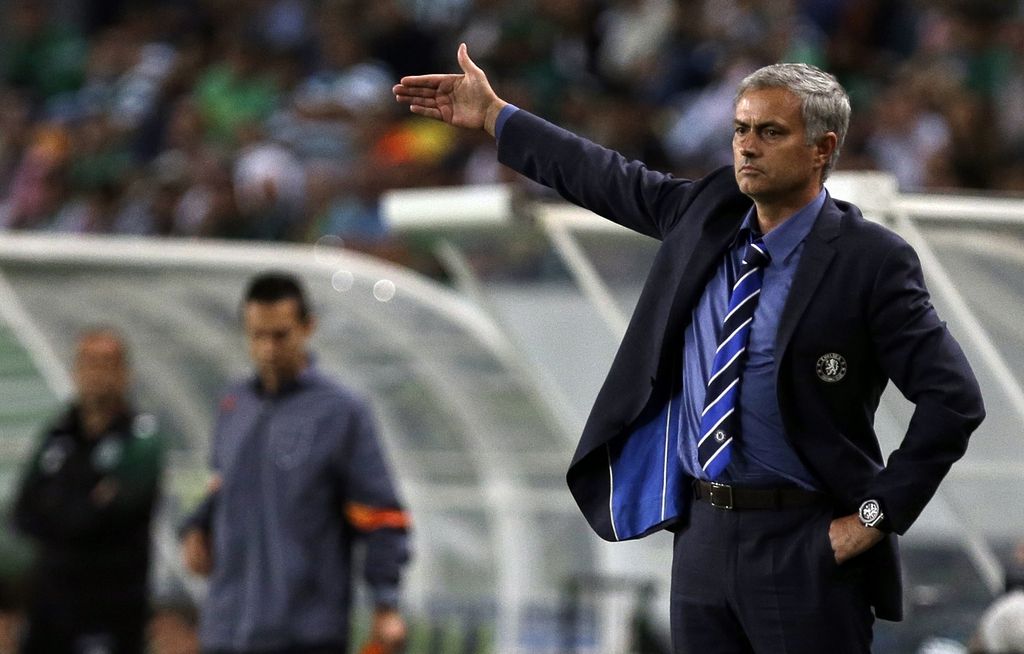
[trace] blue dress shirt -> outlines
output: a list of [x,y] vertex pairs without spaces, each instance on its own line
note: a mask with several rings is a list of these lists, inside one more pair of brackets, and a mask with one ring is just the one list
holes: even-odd
[[[733,447],[732,458],[720,480],[746,486],[796,485],[812,489],[817,485],[786,439],[777,400],[775,346],[779,323],[804,247],[804,242],[824,204],[826,194],[823,189],[815,199],[762,238],[772,260],[765,270],[761,294],[752,324],[746,362],[741,378],[739,404],[741,432]],[[742,256],[757,227],[756,216],[752,207],[731,247],[708,284],[684,333],[682,392],[675,421],[680,430],[679,453],[685,473],[695,477],[704,477],[698,462],[696,443],[706,387],[728,304],[730,291],[741,265]]]

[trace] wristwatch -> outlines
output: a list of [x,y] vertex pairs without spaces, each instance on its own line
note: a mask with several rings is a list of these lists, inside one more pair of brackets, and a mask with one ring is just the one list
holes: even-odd
[[880,522],[886,517],[877,499],[866,499],[860,506],[858,510],[858,518],[865,527],[872,527],[881,528]]

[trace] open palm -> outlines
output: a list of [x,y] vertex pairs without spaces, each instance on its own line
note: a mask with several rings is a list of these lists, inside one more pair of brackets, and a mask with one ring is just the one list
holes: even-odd
[[458,53],[458,60],[464,74],[437,74],[403,77],[393,90],[397,100],[409,105],[412,112],[456,126],[474,129],[484,128],[492,133],[495,115],[505,103],[496,96],[484,73],[469,57],[466,45],[461,44]]

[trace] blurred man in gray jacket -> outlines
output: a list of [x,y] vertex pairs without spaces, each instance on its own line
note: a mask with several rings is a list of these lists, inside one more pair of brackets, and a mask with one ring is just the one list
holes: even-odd
[[209,593],[201,609],[200,640],[204,652],[319,653],[346,651],[351,600],[352,547],[358,542],[365,543],[364,573],[375,607],[370,637],[378,651],[397,652],[405,640],[406,627],[398,611],[400,573],[408,558],[408,518],[398,498],[367,402],[319,372],[306,346],[316,326],[300,282],[286,274],[268,273],[252,279],[243,303],[244,326],[256,375],[231,385],[221,399],[211,449],[212,472],[207,499],[190,518],[183,533],[184,564],[195,573],[209,575]]

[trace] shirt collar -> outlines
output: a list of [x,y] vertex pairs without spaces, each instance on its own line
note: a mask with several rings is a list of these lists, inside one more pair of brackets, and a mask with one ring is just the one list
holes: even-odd
[[[319,372],[317,366],[317,358],[314,352],[307,352],[307,364],[297,375],[294,379],[283,384],[276,395],[284,395],[308,385],[318,378]],[[251,381],[252,388],[260,395],[265,394],[261,380],[258,374],[253,374]]]
[[[814,199],[770,232],[762,237],[765,245],[773,261],[785,261],[810,232],[824,204],[827,194],[824,187]],[[736,238],[735,244],[748,243],[751,239],[751,235],[760,233],[756,220],[756,207],[751,207],[746,216]]]
[[[58,421],[56,426],[58,430],[68,433],[76,440],[86,440],[81,415],[81,405],[76,402],[69,407]],[[131,426],[135,413],[129,405],[125,404],[120,411],[113,418],[102,436],[113,434],[118,435],[126,435],[131,433]]]

